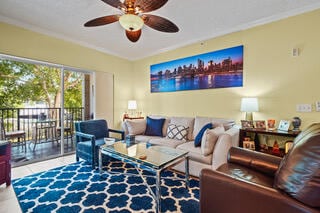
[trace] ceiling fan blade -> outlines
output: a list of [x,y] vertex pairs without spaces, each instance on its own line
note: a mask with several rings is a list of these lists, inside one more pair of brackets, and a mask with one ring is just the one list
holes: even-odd
[[137,42],[139,39],[141,35],[141,28],[140,30],[134,31],[130,31],[126,30],[126,35],[128,39],[132,42]]
[[110,16],[105,16],[94,19],[89,21],[84,24],[85,27],[91,27],[104,25],[109,24],[115,22],[119,20],[119,15],[108,15]]
[[141,10],[141,12],[148,12],[156,10],[160,8],[165,4],[166,4],[168,0],[136,0],[135,3],[135,7],[139,7]]
[[119,0],[102,0],[103,2],[111,6],[119,9],[124,8],[126,8],[124,4]]
[[167,19],[164,18],[159,16],[147,14],[145,14],[142,16],[145,24],[150,27],[156,30],[163,32],[174,33],[179,31],[179,28],[173,23]]

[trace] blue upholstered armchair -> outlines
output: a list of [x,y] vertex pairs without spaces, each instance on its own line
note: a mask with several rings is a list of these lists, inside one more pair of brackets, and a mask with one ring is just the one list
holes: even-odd
[[104,140],[105,137],[109,137],[109,133],[112,132],[117,133],[121,135],[121,139],[124,140],[124,132],[119,130],[109,129],[106,120],[101,119],[99,120],[90,120],[77,122],[75,123],[76,139],[76,160],[79,161],[79,157],[91,163],[93,168],[98,164],[98,155],[99,147],[105,143]]

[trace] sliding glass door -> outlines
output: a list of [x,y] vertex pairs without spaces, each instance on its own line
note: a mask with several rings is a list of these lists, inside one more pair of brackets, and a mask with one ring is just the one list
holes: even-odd
[[84,119],[85,111],[83,105],[85,97],[83,92],[85,88],[85,74],[81,72],[74,71],[69,69],[63,69],[63,73],[62,76],[63,80],[63,84],[61,85],[63,93],[61,97],[63,100],[63,111],[61,114],[60,126],[58,129],[58,133],[60,137],[62,148],[61,150],[62,154],[71,153],[75,151],[75,145],[74,122],[80,121]]
[[[90,96],[85,98],[85,78],[93,74],[88,72],[58,65],[13,57],[0,55],[0,99],[1,139],[8,139],[6,134],[15,131],[22,131],[25,135],[25,141],[23,137],[9,138],[12,145],[12,165],[16,166],[57,156],[75,152],[74,122],[85,119],[88,109],[85,109],[86,98],[90,100]],[[89,101],[89,115],[91,101]]]

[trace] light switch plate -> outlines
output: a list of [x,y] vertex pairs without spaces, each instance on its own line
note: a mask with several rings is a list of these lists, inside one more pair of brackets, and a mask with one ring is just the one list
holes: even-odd
[[320,112],[320,101],[316,101],[316,103],[315,107],[317,112]]
[[311,104],[297,104],[296,107],[296,111],[299,112],[311,112],[312,111],[312,107]]

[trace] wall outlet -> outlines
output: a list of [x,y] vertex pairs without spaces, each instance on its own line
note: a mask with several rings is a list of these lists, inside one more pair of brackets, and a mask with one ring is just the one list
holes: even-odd
[[316,111],[319,112],[320,112],[320,101],[316,101],[315,106]]
[[310,112],[312,111],[312,107],[311,104],[297,104],[296,107],[296,111],[299,112]]

